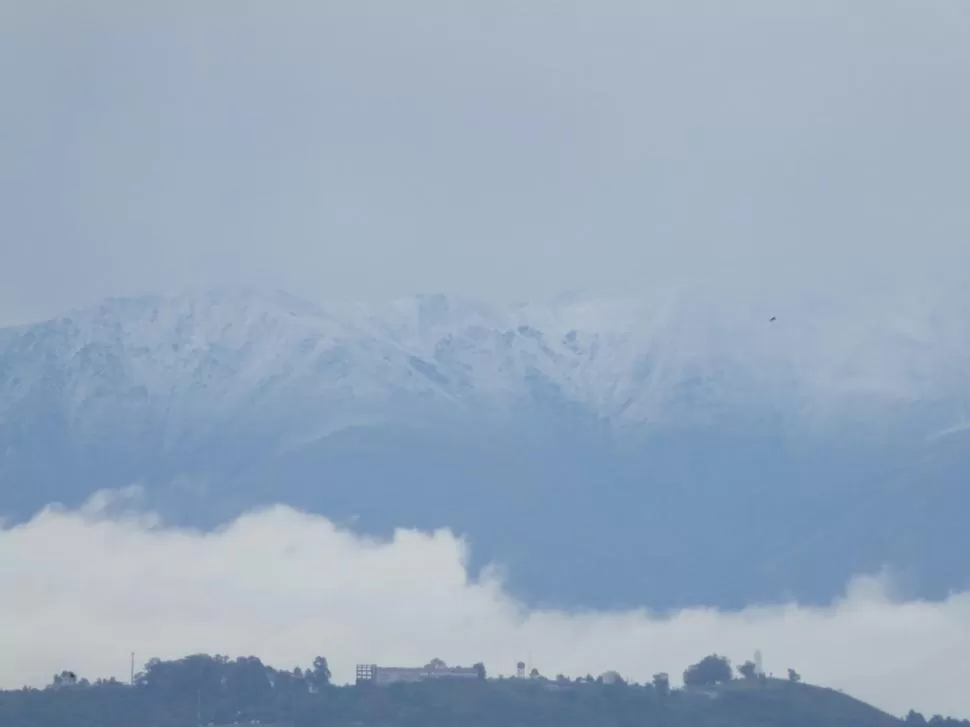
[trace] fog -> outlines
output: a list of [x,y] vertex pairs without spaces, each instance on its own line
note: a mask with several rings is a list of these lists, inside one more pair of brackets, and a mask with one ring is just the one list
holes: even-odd
[[762,649],[766,670],[782,676],[793,666],[810,682],[839,688],[900,715],[910,708],[961,715],[970,714],[970,695],[963,687],[970,679],[970,595],[957,593],[940,603],[897,602],[887,574],[864,576],[847,585],[846,596],[824,609],[788,604],[751,607],[735,614],[697,608],[665,615],[637,611],[573,613],[525,609],[504,591],[498,566],[474,576],[464,566],[471,545],[449,532],[399,531],[389,542],[367,539],[322,518],[279,507],[251,513],[209,534],[171,528],[137,508],[137,492],[98,495],[79,511],[48,509],[27,523],[0,531],[0,652],[11,656],[0,665],[0,686],[44,685],[54,673],[68,668],[90,678],[111,675],[126,679],[131,650],[141,664],[150,657],[173,658],[197,652],[255,655],[278,667],[307,666],[318,653],[327,656],[337,681],[350,681],[356,662],[416,666],[436,656],[456,665],[484,661],[491,674],[510,674],[520,658],[550,677],[560,672],[576,676],[616,669],[629,679],[648,680],[654,672],[667,671],[676,679],[687,665],[712,652],[728,655],[738,664]]
[[579,286],[601,291],[638,290],[669,281],[850,291],[865,283],[934,285],[966,282],[970,211],[965,202],[970,160],[965,131],[970,125],[970,5],[960,2],[754,0],[740,4],[662,0],[458,4],[436,0],[407,4],[289,2],[271,5],[250,0],[137,4],[109,0],[81,5],[60,0],[0,3],[0,78],[6,114],[0,133],[0,323],[32,320],[110,295],[228,283],[280,288],[314,300],[343,294],[387,296],[424,292],[530,299]]

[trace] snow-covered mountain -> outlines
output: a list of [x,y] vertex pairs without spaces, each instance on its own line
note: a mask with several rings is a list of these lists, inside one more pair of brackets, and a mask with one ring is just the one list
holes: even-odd
[[684,407],[685,397],[734,406],[757,403],[775,407],[834,405],[851,396],[884,403],[944,400],[967,388],[970,328],[958,314],[942,320],[942,303],[902,306],[841,320],[835,312],[797,310],[770,325],[765,308],[668,296],[648,301],[571,300],[503,309],[432,296],[393,301],[383,306],[341,301],[320,308],[282,294],[262,295],[247,290],[194,295],[117,299],[40,324],[1,331],[0,411],[9,412],[56,387],[66,418],[82,427],[122,412],[160,417],[180,431],[258,408],[289,421],[294,407],[316,409],[312,418],[329,429],[352,425],[356,417],[395,417],[394,405],[424,402],[444,410],[466,407],[503,410],[550,392],[598,416],[624,425],[700,414]]
[[[693,291],[647,295],[634,301],[571,296],[548,302],[502,307],[432,296],[377,303],[338,300],[318,307],[283,294],[231,291],[111,300],[34,325],[0,331],[0,509],[21,517],[52,501],[78,502],[96,489],[143,483],[153,505],[175,518],[210,522],[252,505],[280,499],[338,516],[360,516],[363,526],[379,530],[399,525],[452,526],[469,532],[480,556],[508,560],[524,591],[536,597],[609,602],[647,597],[655,604],[703,600],[729,603],[788,591],[825,598],[849,569],[896,564],[919,573],[932,548],[900,550],[889,534],[859,541],[844,522],[837,537],[848,537],[842,566],[825,565],[828,549],[812,534],[831,526],[833,497],[842,512],[881,512],[880,523],[892,522],[900,510],[881,511],[893,496],[903,508],[928,470],[941,484],[934,504],[952,506],[953,482],[970,472],[962,448],[970,419],[970,324],[945,294],[873,296],[837,305],[824,299],[748,300]],[[758,576],[766,560],[744,561],[735,585],[711,579],[756,546],[803,548],[798,537],[811,543],[805,574]],[[656,575],[672,562],[651,551],[684,537],[697,537],[694,554],[679,564],[679,577]],[[574,537],[585,526],[589,537],[612,549],[613,576]],[[737,548],[706,549],[720,527],[751,528]],[[959,570],[950,570],[927,586],[951,585]],[[645,593],[646,584],[664,581],[667,592]],[[571,552],[571,568],[555,564]],[[905,472],[905,485],[886,489]],[[754,512],[760,525],[741,525]]]

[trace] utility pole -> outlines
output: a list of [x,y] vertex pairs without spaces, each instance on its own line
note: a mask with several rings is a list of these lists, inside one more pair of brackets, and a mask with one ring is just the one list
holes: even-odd
[[134,668],[135,653],[131,651],[130,672],[130,686],[134,686]]

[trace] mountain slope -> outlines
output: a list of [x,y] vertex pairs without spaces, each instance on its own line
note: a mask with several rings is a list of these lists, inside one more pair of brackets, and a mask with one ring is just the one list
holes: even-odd
[[54,500],[76,505],[97,489],[143,484],[148,504],[173,520],[211,525],[251,506],[282,500],[383,533],[396,526],[453,527],[471,537],[476,566],[494,558],[511,567],[512,586],[532,600],[591,605],[711,603],[736,606],[754,599],[828,600],[856,573],[894,565],[925,595],[964,585],[968,572],[943,543],[968,541],[953,513],[970,503],[962,485],[970,471],[966,418],[970,352],[970,329],[943,295],[864,300],[832,311],[817,301],[790,301],[772,324],[757,303],[691,293],[622,301],[577,298],[503,308],[430,296],[378,304],[342,301],[319,307],[279,294],[216,290],[201,294],[114,300],[35,325],[0,332],[0,510],[20,519]]

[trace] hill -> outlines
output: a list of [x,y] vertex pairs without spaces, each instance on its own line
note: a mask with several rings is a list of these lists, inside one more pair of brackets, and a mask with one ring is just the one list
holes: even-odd
[[494,560],[509,567],[511,589],[530,602],[600,607],[713,605],[731,608],[785,598],[823,604],[840,594],[851,576],[892,566],[921,596],[936,597],[966,586],[970,572],[958,554],[970,546],[970,534],[957,515],[970,505],[970,433],[964,413],[970,408],[970,327],[944,295],[886,299],[833,310],[816,301],[788,302],[773,323],[757,301],[726,301],[698,294],[645,296],[642,300],[567,299],[505,308],[433,296],[370,304],[342,301],[319,307],[279,294],[216,290],[208,293],[111,300],[34,325],[0,331],[0,514],[21,521],[52,501],[76,506],[97,490],[142,484],[147,505],[171,522],[211,527],[255,506],[282,502],[383,534],[395,527],[450,527],[471,538],[476,567]]
[[[49,689],[0,693],[0,722],[7,727],[46,727],[56,725],[116,727],[138,724],[147,727],[181,727],[198,724],[222,725],[252,723],[277,726],[392,727],[463,725],[470,727],[497,727],[501,725],[613,727],[643,725],[710,727],[796,727],[820,725],[854,727],[894,727],[903,721],[833,690],[775,680],[734,680],[715,687],[667,690],[655,684],[635,685],[589,679],[440,679],[427,682],[339,687],[330,685],[326,661],[319,658],[311,669],[280,672],[263,665],[258,659],[195,656],[175,662],[151,661],[132,687],[111,681],[90,685],[68,674],[57,677]],[[935,724],[965,727],[969,723],[935,718]],[[911,713],[908,721],[918,723],[923,717]]]

